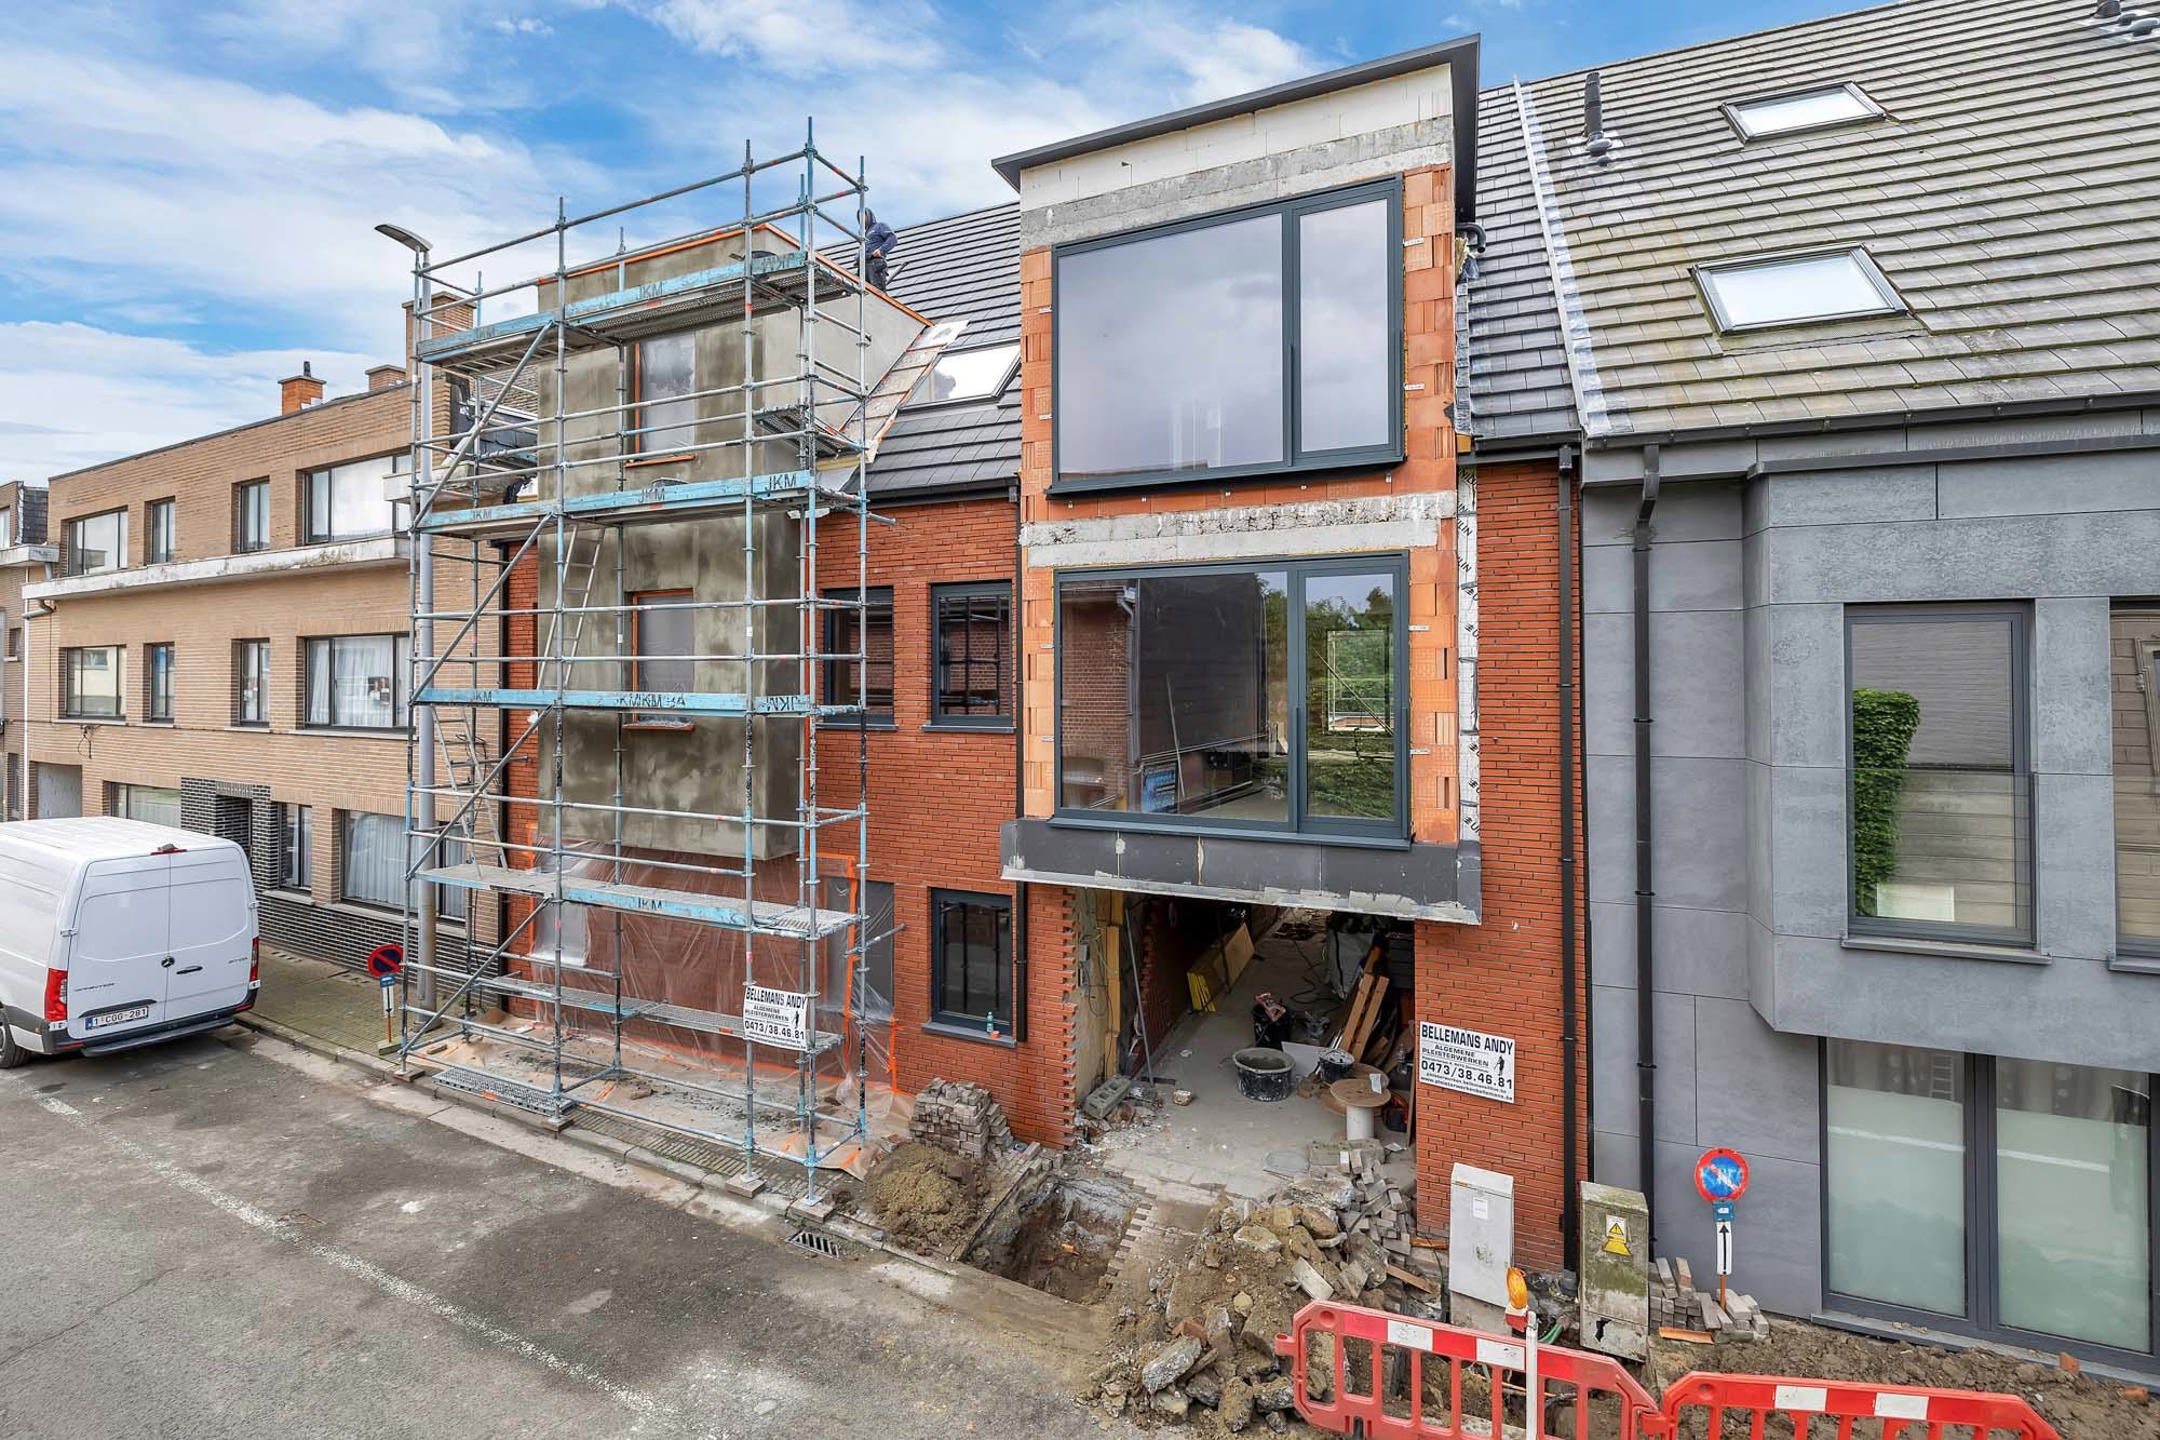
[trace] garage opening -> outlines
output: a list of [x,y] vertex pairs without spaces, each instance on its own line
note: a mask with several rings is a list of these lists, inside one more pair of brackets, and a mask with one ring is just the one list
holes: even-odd
[[1409,924],[1388,917],[1095,891],[1080,908],[1083,975],[1098,1037],[1081,1036],[1084,1056],[1091,1045],[1103,1079],[1083,1099],[1080,1129],[1103,1151],[1106,1164],[1133,1177],[1223,1189],[1257,1198],[1349,1146],[1371,1151],[1372,1163],[1410,1165],[1415,1030],[1412,933]]

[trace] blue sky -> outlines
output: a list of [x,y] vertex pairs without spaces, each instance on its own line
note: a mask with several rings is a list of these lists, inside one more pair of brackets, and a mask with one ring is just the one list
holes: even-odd
[[1836,0],[1771,0],[1742,9],[1705,0],[1442,0],[1441,4],[1050,0],[1013,8],[954,0],[199,0],[189,4],[24,0],[0,13],[0,478],[32,479],[269,414],[276,380],[310,358],[336,394],[358,386],[365,366],[396,358],[403,255],[371,231],[376,220],[401,220],[447,249],[544,224],[559,193],[575,212],[733,167],[746,137],[764,149],[798,143],[804,115],[817,116],[821,146],[865,157],[876,207],[902,223],[1009,199],[987,162],[997,153],[1473,31],[1483,34],[1483,82],[1525,78],[1854,7]]

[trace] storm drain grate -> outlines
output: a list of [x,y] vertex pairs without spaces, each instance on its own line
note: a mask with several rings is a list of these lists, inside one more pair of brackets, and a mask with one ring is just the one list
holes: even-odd
[[787,1243],[798,1249],[827,1258],[840,1258],[843,1252],[838,1241],[830,1235],[811,1229],[806,1228],[797,1230],[790,1235]]

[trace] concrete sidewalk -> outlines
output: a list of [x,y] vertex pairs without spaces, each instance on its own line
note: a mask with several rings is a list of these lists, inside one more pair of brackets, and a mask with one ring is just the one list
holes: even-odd
[[264,945],[260,953],[261,993],[249,1020],[267,1022],[264,1027],[289,1039],[310,1041],[361,1057],[373,1057],[384,1035],[381,995],[378,983],[360,973],[332,963],[293,956]]

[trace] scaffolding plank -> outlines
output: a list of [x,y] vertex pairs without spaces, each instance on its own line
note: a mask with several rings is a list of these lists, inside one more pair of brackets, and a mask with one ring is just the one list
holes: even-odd
[[[636,1018],[699,1032],[742,1039],[742,1017],[679,1005],[655,1003],[645,1007]],[[812,1031],[808,1055],[820,1054],[841,1042],[843,1037],[837,1033]]]
[[[587,990],[565,985],[560,992],[560,1002],[564,1005],[627,1019],[637,1018],[645,1007],[639,1002],[627,1000],[618,1003],[610,992]],[[558,993],[553,985],[506,976],[488,977],[480,983],[492,992],[514,996],[545,1004],[555,1003]]]
[[810,696],[795,694],[748,695],[718,692],[641,692],[564,689],[426,687],[413,697],[415,703],[428,705],[473,706],[530,710],[550,709],[558,704],[571,709],[618,711],[671,711],[685,714],[740,717],[746,715],[833,716],[855,714],[855,707],[817,704]]
[[861,284],[847,272],[807,252],[796,250],[775,254],[763,254],[574,301],[557,310],[539,311],[419,342],[415,356],[429,366],[471,373],[501,368],[522,355],[535,332],[561,321],[566,350],[582,351],[663,332],[699,327],[742,317],[742,288],[752,287],[754,311],[798,306],[809,289],[810,267],[816,265],[821,301],[829,284],[834,300],[857,292]]
[[[723,928],[800,939],[821,939],[843,932],[862,917],[841,911],[811,909],[770,901],[752,900],[747,910],[740,899],[704,893],[564,876],[561,880],[563,899],[580,905],[693,920]],[[556,894],[556,878],[551,872],[469,863],[423,871],[425,878],[464,889],[506,891],[546,898]]]
[[522,531],[560,511],[568,520],[593,523],[624,524],[664,522],[687,518],[695,514],[742,503],[744,499],[774,502],[793,502],[817,490],[844,497],[851,470],[822,473],[801,469],[704,481],[653,484],[633,490],[603,491],[573,495],[560,502],[546,499],[432,512],[413,526],[418,532],[479,534]]

